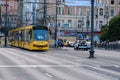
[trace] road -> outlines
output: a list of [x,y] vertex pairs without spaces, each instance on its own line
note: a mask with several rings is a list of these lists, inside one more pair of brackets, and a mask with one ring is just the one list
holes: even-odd
[[113,51],[97,50],[96,48],[95,53],[96,58],[94,59],[90,59],[86,58],[89,56],[89,51],[74,51],[73,48],[66,48],[68,47],[60,48],[50,48],[50,50],[46,51],[30,51],[12,47],[14,48],[0,48],[0,80],[120,80],[120,53],[117,51]]

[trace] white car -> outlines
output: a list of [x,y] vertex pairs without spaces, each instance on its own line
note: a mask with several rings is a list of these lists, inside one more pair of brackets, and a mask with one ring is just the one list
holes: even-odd
[[69,47],[74,47],[75,42],[69,42]]
[[83,49],[81,50],[86,50],[90,49],[90,42],[88,42],[85,40],[80,40],[79,42],[77,41],[74,46],[74,50]]

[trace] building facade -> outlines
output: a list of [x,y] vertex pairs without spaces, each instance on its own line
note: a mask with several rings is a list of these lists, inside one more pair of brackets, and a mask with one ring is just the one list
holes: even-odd
[[[8,27],[8,28],[12,27],[16,27],[17,25],[17,1],[13,0],[1,0],[2,4],[1,5],[1,27]],[[7,19],[7,20],[6,21],[6,19]]]
[[[69,6],[65,5],[65,0],[58,0],[57,5],[57,18],[58,32],[61,31],[60,35],[75,35],[75,32],[82,32],[86,34],[88,33],[89,34],[91,30],[91,6]],[[95,37],[96,39],[100,38],[98,36],[99,33],[100,35],[100,31],[102,26],[108,24],[106,25],[110,24],[108,23],[111,18],[116,15],[119,14],[120,10],[120,0],[95,0],[94,15],[94,31],[96,36]],[[47,6],[47,12],[48,20],[48,24],[51,24],[51,21],[54,25],[55,24],[55,20],[54,22],[52,21],[56,19],[55,14],[56,16],[56,0],[48,0],[48,3],[54,3],[54,4]],[[50,25],[49,25],[50,27],[52,26]]]
[[36,19],[37,11],[39,3],[39,0],[17,0],[17,5],[18,5],[17,9],[19,10],[17,10],[18,16],[18,26],[28,25],[32,24],[36,24]]

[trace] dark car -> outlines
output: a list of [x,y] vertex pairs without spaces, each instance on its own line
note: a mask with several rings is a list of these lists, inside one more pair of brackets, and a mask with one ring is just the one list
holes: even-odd
[[58,39],[58,47],[63,47],[64,45],[63,40],[62,39]]

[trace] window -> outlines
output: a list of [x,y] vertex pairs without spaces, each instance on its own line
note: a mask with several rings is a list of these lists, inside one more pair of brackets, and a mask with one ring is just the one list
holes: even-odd
[[14,18],[15,21],[18,19]]
[[78,15],[82,15],[82,9],[80,7],[78,10]]
[[2,21],[5,21],[5,17],[2,17]]
[[68,8],[68,15],[71,15],[72,13],[72,8]]
[[78,28],[81,28],[81,20],[78,20]]
[[10,10],[13,10],[13,6],[10,6]]
[[10,5],[10,10],[13,10],[13,2],[11,0]]
[[114,0],[111,0],[111,4],[113,5],[114,4]]
[[64,23],[64,20],[62,20],[62,23]]
[[96,0],[96,3],[99,4],[103,4],[104,2],[104,0]]
[[40,41],[47,40],[47,31],[45,30],[38,30],[40,29],[36,30],[33,31],[34,35],[34,40],[36,41]]
[[11,21],[13,21],[13,18],[11,18]]
[[72,20],[68,20],[69,27],[72,27]]
[[103,21],[99,21],[99,26],[100,30],[103,24]]
[[61,22],[62,26],[64,24],[64,20],[61,20],[62,24]]
[[96,10],[96,18],[98,18],[98,7]]
[[8,17],[8,22],[10,20]]
[[112,7],[110,12],[111,16],[114,16],[114,7],[113,9]]
[[118,12],[120,15],[120,9],[119,7]]
[[87,13],[85,14],[90,15],[90,9],[87,9]]
[[102,16],[103,16],[103,9],[101,7],[100,10],[99,15]]
[[61,7],[58,7],[57,11],[58,9],[57,14],[60,15],[61,13]]
[[96,0],[96,4],[100,4],[100,0]]
[[63,3],[65,3],[65,0],[63,0]]
[[60,21],[59,23],[58,21],[58,27],[62,26],[61,25]]
[[62,9],[62,15],[64,15],[64,6]]
[[120,0],[118,1],[118,5],[120,5]]

